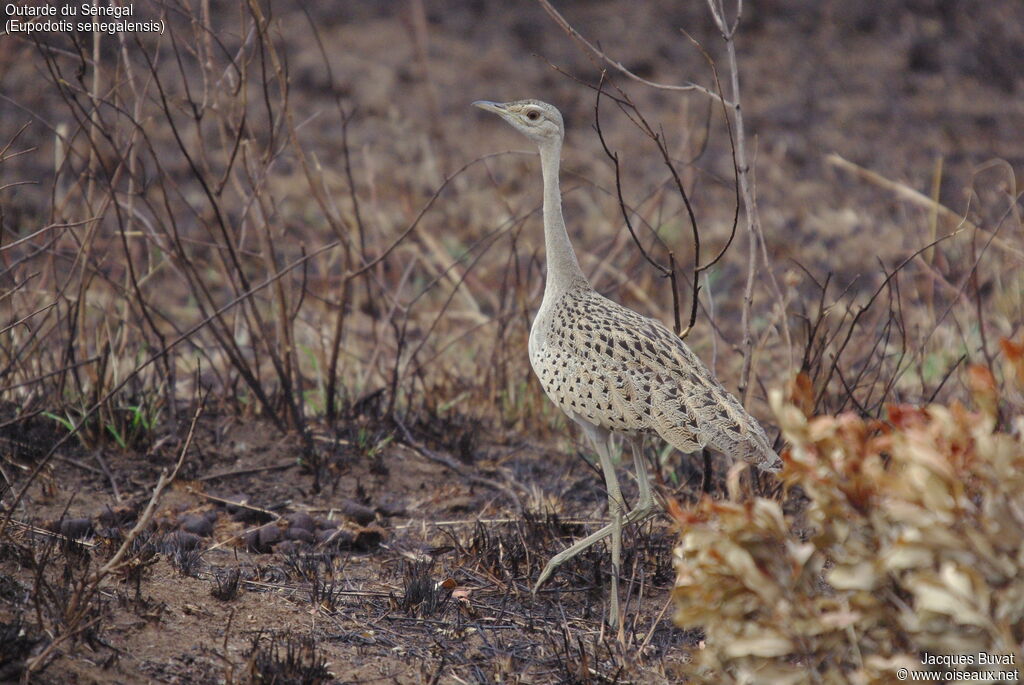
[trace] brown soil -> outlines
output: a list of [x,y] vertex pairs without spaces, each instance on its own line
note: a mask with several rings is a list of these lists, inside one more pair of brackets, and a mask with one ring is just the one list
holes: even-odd
[[[312,638],[328,678],[343,682],[444,682],[457,676],[472,682],[561,682],[574,677],[665,679],[684,661],[694,638],[672,627],[663,610],[671,584],[671,531],[665,522],[651,522],[630,537],[624,565],[630,578],[629,645],[624,651],[603,628],[608,562],[606,551],[597,549],[566,565],[536,598],[528,590],[547,558],[585,530],[600,522],[602,498],[597,477],[579,456],[543,454],[532,445],[480,447],[471,466],[444,456],[463,472],[527,492],[547,482],[546,495],[573,515],[594,516],[591,521],[516,512],[501,490],[476,483],[408,447],[389,447],[373,455],[325,439],[325,490],[315,495],[295,443],[259,421],[204,419],[180,478],[165,495],[143,542],[152,547],[137,570],[103,582],[89,614],[99,621],[60,649],[34,682],[266,682],[273,670],[258,660],[276,643],[282,654],[301,638]],[[108,510],[138,512],[149,499],[148,485],[177,459],[169,443],[147,455],[76,454],[58,462],[29,493],[30,504],[15,526],[0,566],[8,597],[38,596],[48,627],[64,629],[48,589],[67,600],[73,593],[63,574],[79,578],[88,570],[65,559],[90,557],[94,571],[133,523],[131,513],[116,527],[103,517]],[[330,539],[314,545],[291,541],[286,517],[300,511],[336,529]],[[198,540],[197,552],[189,553],[189,539],[178,539],[183,517],[206,514],[215,521],[210,535]],[[86,518],[94,532],[76,544],[44,532]],[[258,552],[249,539],[264,526],[279,529],[278,541]],[[230,570],[240,569],[240,591],[232,599],[218,599],[210,593],[230,582]],[[9,623],[27,607],[7,600],[0,605],[0,622]],[[252,510],[231,515],[223,504],[247,502]],[[280,682],[304,682],[278,663]],[[111,497],[115,482],[122,500]]]

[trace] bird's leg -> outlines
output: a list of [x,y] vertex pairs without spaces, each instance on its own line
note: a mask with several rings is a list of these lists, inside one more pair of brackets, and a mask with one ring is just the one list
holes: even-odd
[[553,557],[545,567],[533,589],[534,594],[552,574],[556,568],[579,553],[608,536],[612,536],[612,581],[609,622],[613,627],[620,628],[618,581],[621,569],[621,539],[622,529],[625,519],[623,514],[624,504],[611,455],[610,435],[592,425],[580,422],[582,427],[598,453],[600,462],[605,479],[611,523],[576,543]]
[[608,440],[604,440],[602,444],[598,449],[602,469],[605,477],[608,496],[608,504],[611,521],[611,546],[612,566],[610,596],[610,604],[608,622],[611,627],[621,631],[618,583],[621,566],[621,555],[623,516],[623,502],[620,488],[611,457]]
[[536,593],[540,587],[553,573],[559,566],[588,548],[612,534],[614,526],[613,524],[609,524],[575,543],[561,552],[552,557],[541,573],[532,591]]
[[649,477],[643,457],[641,438],[634,438],[629,441],[631,447],[639,490],[639,499],[635,508],[626,514],[624,521],[627,525],[645,519],[657,510],[658,505],[653,496]]
[[[643,459],[641,442],[637,440],[630,440],[639,489],[639,500],[636,507],[623,516],[622,523],[626,525],[645,520],[659,508],[653,495],[648,474]],[[533,589],[534,594],[559,566],[591,546],[603,540],[613,533],[614,522],[580,540],[553,557],[544,568]],[[598,446],[600,440],[595,436],[592,440],[600,455],[602,448]]]

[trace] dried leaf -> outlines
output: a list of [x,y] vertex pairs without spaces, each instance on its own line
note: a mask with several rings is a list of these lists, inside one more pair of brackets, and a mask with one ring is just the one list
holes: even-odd
[[1007,364],[1011,372],[1007,374],[1007,378],[1013,378],[1018,388],[1024,389],[1024,342],[1018,343],[1005,338],[1000,340],[1000,344]]
[[[827,684],[893,682],[897,668],[921,668],[919,653],[1008,653],[1021,663],[1020,625],[1024,625],[1024,581],[1018,579],[1024,558],[1024,419],[1003,411],[1006,425],[1022,427],[1012,433],[998,432],[992,411],[1000,399],[988,368],[972,367],[967,378],[980,411],[973,412],[956,402],[947,407],[888,406],[888,423],[866,421],[855,415],[808,417],[798,405],[806,389],[796,380],[786,393],[770,392],[770,404],[791,445],[783,450],[785,467],[780,477],[787,487],[797,487],[810,501],[793,515],[785,515],[778,501],[760,498],[743,502],[702,501],[695,511],[676,510],[674,517],[687,523],[675,553],[677,623],[704,628],[707,648],[694,652],[694,678],[706,682],[805,682],[808,655],[812,653],[816,680]],[[1024,361],[1024,346],[1004,347],[1006,363]]]
[[871,590],[876,586],[878,575],[872,562],[864,561],[855,564],[847,565],[836,565],[827,573],[827,582],[838,590]]
[[975,364],[967,367],[967,383],[977,408],[988,416],[993,417],[997,415],[998,392],[993,374],[987,367]]
[[753,637],[736,639],[726,646],[723,651],[726,656],[732,658],[751,656],[766,657],[778,657],[790,654],[794,649],[794,645],[790,640],[779,634],[768,633]]
[[806,416],[810,416],[813,414],[815,401],[815,394],[812,382],[809,375],[803,372],[799,372],[793,377],[788,386],[788,401]]

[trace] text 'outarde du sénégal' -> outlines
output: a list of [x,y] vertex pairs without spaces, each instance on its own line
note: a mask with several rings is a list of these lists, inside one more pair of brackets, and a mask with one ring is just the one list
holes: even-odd
[[129,17],[133,15],[133,4],[128,4],[121,6],[108,5],[104,6],[85,3],[79,5],[65,4],[59,7],[47,4],[35,5],[21,5],[13,3],[6,3],[5,11],[9,17],[17,16],[28,17],[84,16],[98,16],[118,18]]

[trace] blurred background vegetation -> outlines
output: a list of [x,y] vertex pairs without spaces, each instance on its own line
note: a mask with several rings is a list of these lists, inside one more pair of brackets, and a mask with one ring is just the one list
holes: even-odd
[[[300,429],[313,417],[333,418],[358,398],[381,392],[385,410],[421,408],[482,415],[498,424],[534,429],[552,420],[521,354],[530,315],[540,296],[539,184],[535,158],[504,151],[525,146],[466,106],[474,99],[544,98],[563,108],[569,129],[565,178],[568,222],[587,269],[599,290],[669,321],[670,294],[627,239],[613,191],[615,179],[592,131],[594,94],[550,65],[593,85],[601,67],[532,3],[455,2],[398,4],[354,3],[162,5],[167,35],[47,35],[1,42],[4,310],[2,397],[23,412],[50,411],[75,422],[92,408],[124,437],[131,421],[177,420],[198,379],[232,410],[258,412],[284,429]],[[1015,334],[1021,303],[1015,173],[1022,163],[1019,4],[900,2],[883,17],[870,2],[770,2],[745,5],[739,53],[747,132],[765,235],[755,310],[754,410],[763,416],[765,392],[803,366],[816,382],[819,407],[878,414],[884,398],[928,399],[941,395],[951,370],[966,359],[991,358],[995,339]],[[714,85],[706,61],[678,29],[682,26],[719,61],[722,45],[701,3],[631,2],[628,18],[617,3],[565,3],[564,16],[585,36],[645,80]],[[682,169],[708,250],[724,245],[734,205],[728,142],[719,110],[703,95],[651,89],[611,73],[664,135]],[[685,216],[653,145],[612,106],[601,123],[623,162],[625,199],[646,235],[656,230],[686,270],[693,253]],[[702,319],[690,341],[728,383],[734,379],[746,244],[739,240],[705,279]],[[889,188],[850,171],[833,154],[890,180]]]

